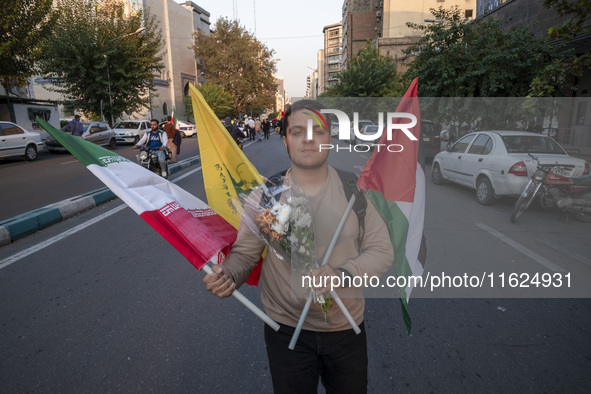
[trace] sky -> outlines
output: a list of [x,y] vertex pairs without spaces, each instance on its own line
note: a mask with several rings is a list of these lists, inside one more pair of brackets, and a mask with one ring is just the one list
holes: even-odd
[[[284,85],[289,97],[304,97],[306,89],[306,77],[313,72],[308,66],[314,69],[317,67],[317,51],[323,48],[323,27],[329,25],[341,22],[343,0],[302,0],[296,1],[274,0],[191,0],[196,4],[210,13],[210,21],[212,27],[218,18],[223,17],[234,19],[235,12],[241,25],[252,33],[269,48],[275,50],[274,59],[280,59],[277,63],[277,76],[284,77]],[[185,1],[175,0],[181,4]]]

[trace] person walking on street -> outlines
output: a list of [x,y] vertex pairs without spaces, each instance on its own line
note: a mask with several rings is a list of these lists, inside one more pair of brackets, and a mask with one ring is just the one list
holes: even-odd
[[258,117],[256,120],[254,123],[254,127],[256,136],[256,141],[258,142],[262,141],[262,133],[261,122]]
[[265,119],[262,123],[262,127],[265,139],[269,139],[270,131],[270,127],[271,127],[270,123],[268,119]]
[[[327,393],[367,393],[367,346],[364,325],[364,307],[363,288],[349,287],[335,289],[362,332],[357,336],[338,307],[329,308],[326,315],[319,304],[312,304],[294,350],[289,350],[288,346],[306,301],[306,289],[292,283],[301,283],[292,270],[293,261],[269,247],[261,271],[261,299],[267,314],[281,326],[278,332],[265,325],[264,334],[274,393],[316,393],[320,377]],[[316,260],[321,261],[348,202],[339,173],[327,163],[329,150],[319,150],[320,144],[330,144],[330,122],[327,131],[315,122],[310,140],[307,134],[308,108],[321,109],[317,102],[302,100],[288,108],[283,119],[282,141],[291,160],[291,168],[285,172],[283,184],[300,189],[305,197],[312,220]],[[368,198],[364,218],[358,218],[356,212],[352,211],[327,264],[313,270],[310,275],[314,278],[324,280],[342,276],[383,275],[393,263],[394,255],[386,224]],[[203,280],[208,290],[219,297],[227,297],[244,283],[267,245],[259,233],[248,224],[253,214],[245,207],[234,246],[221,265],[212,265],[213,273],[206,275]],[[256,188],[250,196],[254,205],[262,198]],[[281,194],[277,203],[288,204],[288,192]],[[316,290],[316,296],[327,292],[329,287]],[[360,230],[359,220],[363,220],[365,231]]]
[[164,130],[168,138],[168,145],[167,145],[171,152],[172,160],[173,163],[177,163],[177,154],[178,148],[174,141],[176,136],[178,132],[174,127],[171,116],[167,116],[167,121],[164,126]]
[[81,116],[78,114],[76,114],[73,120],[66,126],[65,130],[69,132],[74,136],[78,136],[81,137],[83,133],[83,126],[81,122],[80,121]]

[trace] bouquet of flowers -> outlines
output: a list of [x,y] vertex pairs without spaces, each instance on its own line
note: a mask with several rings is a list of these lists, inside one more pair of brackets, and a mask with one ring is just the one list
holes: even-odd
[[[256,229],[269,247],[282,260],[291,264],[291,269],[307,275],[311,273],[318,265],[316,255],[312,217],[309,211],[307,197],[297,196],[293,188],[285,185],[269,187],[262,185],[262,194],[259,205],[254,207],[256,214]],[[328,311],[332,306],[332,299],[327,295],[315,297],[326,317]],[[279,201],[281,195],[285,190],[288,196],[284,201]]]

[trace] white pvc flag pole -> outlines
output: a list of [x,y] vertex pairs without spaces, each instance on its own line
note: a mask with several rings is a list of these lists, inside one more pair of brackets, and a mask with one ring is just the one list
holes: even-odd
[[[344,225],[355,202],[356,198],[355,194],[352,195],[328,247],[322,262],[321,266],[327,264],[333,250],[344,227]],[[305,305],[288,347],[291,351],[294,349],[296,344],[304,322],[309,310],[313,295],[309,294]],[[353,319],[340,298],[334,290],[329,292],[341,310],[357,335],[362,331],[361,330]]]
[[[259,308],[253,303],[249,300],[237,290],[234,290],[232,294],[234,297],[244,305],[258,317],[262,320],[273,329],[277,332],[280,328],[279,324],[274,321]],[[209,274],[214,273],[210,266],[206,264],[203,266],[202,270]]]

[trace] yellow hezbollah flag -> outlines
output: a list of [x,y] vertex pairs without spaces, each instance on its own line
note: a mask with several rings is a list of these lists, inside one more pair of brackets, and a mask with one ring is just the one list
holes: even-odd
[[213,209],[228,222],[237,229],[240,222],[242,207],[237,196],[264,182],[263,178],[249,161],[204,99],[203,95],[190,83],[189,88],[197,130],[199,131],[198,138],[205,189],[209,206]]

